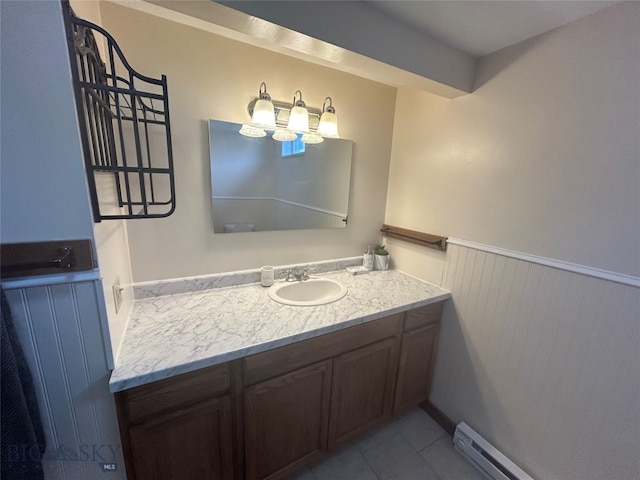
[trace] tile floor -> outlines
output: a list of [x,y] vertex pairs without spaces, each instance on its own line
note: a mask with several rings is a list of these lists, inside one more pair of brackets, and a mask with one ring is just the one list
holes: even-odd
[[483,476],[468,463],[452,446],[452,438],[430,417],[422,409],[415,409],[372,432],[357,442],[347,446],[315,466],[291,477],[291,480],[456,480],[483,480]]

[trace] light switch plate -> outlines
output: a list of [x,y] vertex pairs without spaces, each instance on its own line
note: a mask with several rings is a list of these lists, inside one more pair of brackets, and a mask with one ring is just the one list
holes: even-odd
[[118,313],[122,304],[123,299],[122,294],[123,289],[121,288],[120,283],[119,277],[116,277],[112,285],[112,289],[115,309],[116,314]]

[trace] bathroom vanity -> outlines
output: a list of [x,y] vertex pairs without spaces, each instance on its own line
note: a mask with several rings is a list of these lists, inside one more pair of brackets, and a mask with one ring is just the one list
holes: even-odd
[[[342,272],[322,274],[345,284],[349,290],[343,300],[315,307],[290,307],[269,300],[265,288],[252,284],[137,300],[111,385],[115,395],[129,479],[278,479],[312,462],[394,416],[428,398],[437,345],[442,310],[449,292],[396,271],[372,273],[355,277]],[[207,349],[199,338],[225,331],[225,335]],[[142,335],[153,330],[157,332],[147,348]],[[138,357],[140,365],[129,364]],[[164,343],[164,350],[154,350]]]

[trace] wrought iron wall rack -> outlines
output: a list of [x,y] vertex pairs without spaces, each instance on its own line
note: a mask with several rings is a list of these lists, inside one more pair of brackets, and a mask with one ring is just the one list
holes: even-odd
[[[175,209],[174,173],[166,76],[156,79],[139,74],[130,66],[113,37],[101,27],[75,16],[67,0],[63,0],[62,5],[67,37],[78,119],[93,215],[96,222],[108,219],[160,218],[170,216]],[[102,59],[100,50],[104,52],[106,63]]]

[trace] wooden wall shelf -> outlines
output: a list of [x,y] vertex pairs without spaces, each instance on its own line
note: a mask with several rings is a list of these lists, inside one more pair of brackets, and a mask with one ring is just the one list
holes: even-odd
[[91,240],[87,239],[18,243],[6,243],[1,245],[0,252],[0,274],[2,279],[9,278],[15,278],[87,271],[95,269],[95,261],[93,253]]
[[444,237],[430,234],[397,227],[385,224],[384,223],[381,229],[382,234],[392,238],[403,240],[407,242],[442,251],[446,251],[447,237]]

